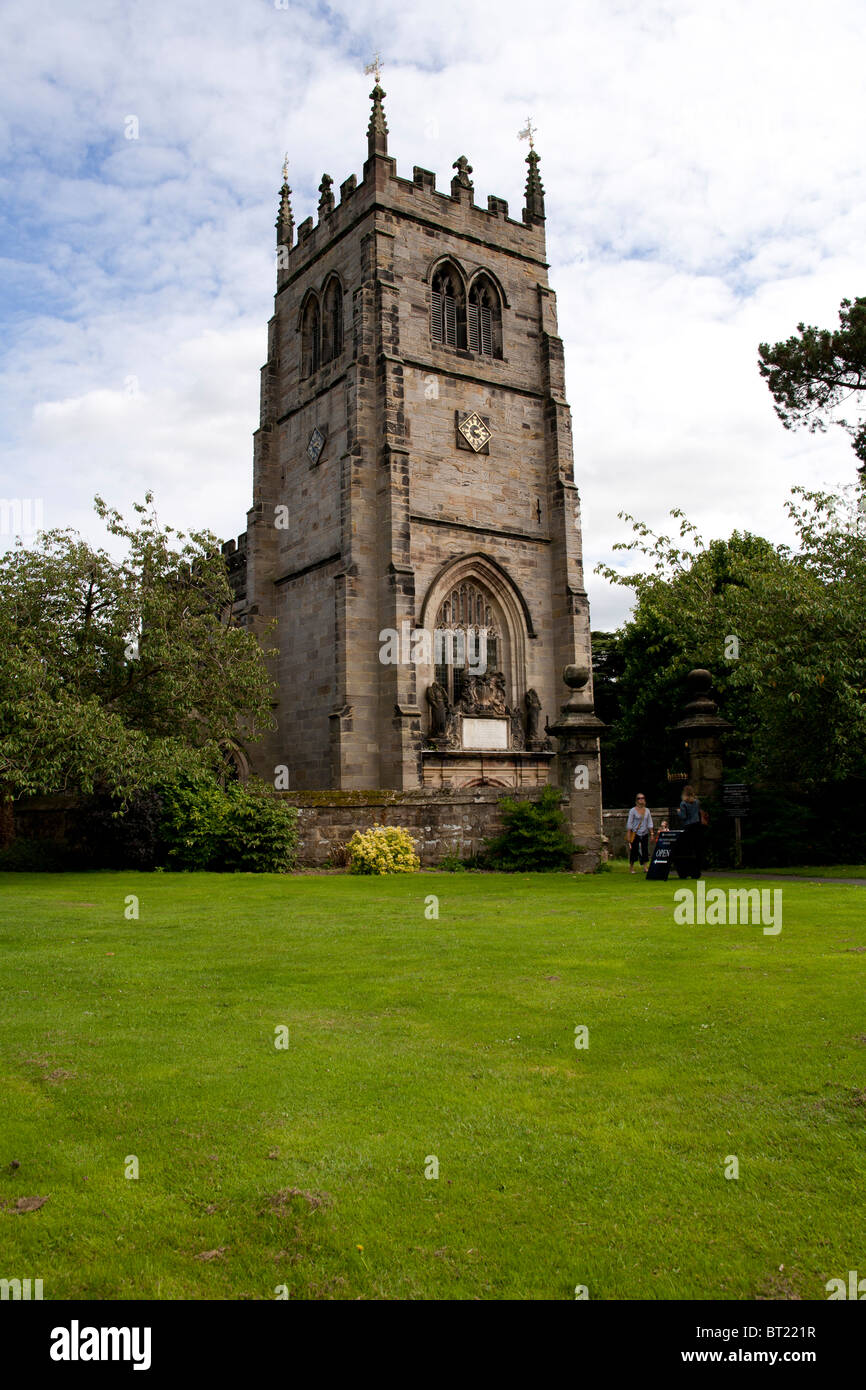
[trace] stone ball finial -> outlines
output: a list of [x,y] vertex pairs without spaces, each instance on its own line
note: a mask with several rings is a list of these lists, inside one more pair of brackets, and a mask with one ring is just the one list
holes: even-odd
[[587,667],[576,664],[569,664],[564,668],[563,675],[563,681],[570,690],[575,691],[584,689],[589,682],[590,678],[590,672]]
[[684,708],[686,714],[694,718],[695,716],[711,717],[718,715],[718,706],[711,693],[713,681],[710,671],[703,668],[695,668],[687,675],[688,700]]
[[688,673],[687,681],[690,694],[696,697],[708,693],[712,684],[712,676],[710,672],[703,668],[697,668]]

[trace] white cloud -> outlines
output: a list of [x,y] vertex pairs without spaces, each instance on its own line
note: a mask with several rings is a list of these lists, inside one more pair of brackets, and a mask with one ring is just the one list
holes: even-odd
[[[0,39],[16,64],[0,100],[0,149],[5,150],[2,386],[12,427],[0,466],[0,495],[44,495],[49,521],[102,534],[89,508],[95,490],[123,508],[153,486],[163,517],[230,535],[242,528],[251,490],[252,438],[274,284],[273,225],[283,149],[289,148],[296,221],[314,213],[322,170],[340,182],[364,162],[369,83],[361,69],[377,45],[384,51],[390,148],[405,176],[415,163],[434,169],[446,189],[457,154],[469,155],[479,203],[492,191],[521,208],[526,152],[514,137],[530,111],[539,129],[552,285],[557,290],[584,518],[585,559],[595,627],[614,625],[627,611],[627,595],[593,578],[592,568],[626,532],[615,513],[624,508],[662,529],[670,506],[682,506],[708,536],[746,527],[785,539],[784,500],[792,483],[848,481],[854,460],[844,436],[785,433],[756,369],[757,343],[789,335],[800,319],[831,325],[842,297],[857,295],[866,227],[859,87],[866,12],[853,0],[698,3],[694,0],[602,0],[483,3],[340,0],[326,8],[195,0],[179,8],[163,0],[134,8],[114,0],[79,0],[72,11],[51,5],[38,25],[26,0],[11,0],[4,9]],[[139,139],[124,138],[128,115],[138,116]]]

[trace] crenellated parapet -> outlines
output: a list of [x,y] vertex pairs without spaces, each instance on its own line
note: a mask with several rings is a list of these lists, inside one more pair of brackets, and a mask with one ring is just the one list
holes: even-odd
[[414,166],[411,180],[398,175],[395,160],[388,155],[388,131],[383,104],[385,93],[377,83],[370,95],[373,104],[368,129],[368,155],[361,180],[352,174],[339,185],[339,202],[332,191],[333,179],[327,174],[322,177],[316,220],[310,215],[299,224],[295,243],[289,185],[284,176],[278,220],[278,291],[299,274],[338,237],[351,229],[357,219],[374,207],[389,209],[441,227],[450,225],[461,237],[473,229],[480,243],[497,245],[545,265],[544,192],[538,170],[539,156],[533,148],[526,159],[529,166],[524,207],[520,220],[510,216],[508,200],[489,194],[486,208],[475,203],[472,167],[464,154],[457,158],[449,194],[436,189],[436,173]]

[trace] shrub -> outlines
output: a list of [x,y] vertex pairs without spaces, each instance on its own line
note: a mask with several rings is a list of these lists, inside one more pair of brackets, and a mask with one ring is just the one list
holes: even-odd
[[573,855],[577,849],[568,833],[561,805],[561,791],[555,786],[546,786],[537,801],[518,801],[506,797],[500,802],[504,827],[502,833],[489,842],[485,858],[488,868],[506,872],[537,871],[556,871],[570,868]]
[[98,796],[81,810],[76,828],[79,865],[95,868],[153,870],[160,861],[163,851],[160,830],[163,813],[162,799],[156,791],[143,791],[133,795],[125,809],[121,812],[117,798]]
[[394,827],[375,827],[363,832],[356,831],[348,845],[350,860],[350,872],[356,874],[382,874],[415,872],[421,865],[415,850],[415,842],[406,830]]
[[232,782],[225,790],[207,779],[183,778],[174,785],[162,788],[163,815],[161,833],[169,866],[179,869],[260,872],[286,872],[294,866],[298,846],[297,810],[273,796],[267,788],[254,783],[248,789]]
[[168,865],[177,869],[204,870],[219,867],[225,840],[230,799],[220,786],[206,778],[183,777],[176,782],[160,788],[163,808],[163,817],[160,828]]
[[222,846],[222,865],[226,870],[253,872],[286,872],[295,865],[298,845],[297,809],[286,804],[255,784],[246,789],[233,784],[228,793],[229,807],[225,819]]
[[[827,783],[808,789],[763,786],[753,786],[750,814],[742,823],[744,861],[748,866],[791,866],[810,864],[862,863],[866,857],[866,833],[863,828],[861,809],[866,789],[864,780],[852,778],[845,782]],[[727,826],[729,838],[733,831]]]
[[437,866],[441,871],[448,872],[466,872],[466,865],[456,850],[452,850],[444,855]]
[[70,870],[74,863],[74,857],[66,843],[47,840],[37,840],[25,838],[16,838],[0,850],[0,871],[31,872],[62,872]]

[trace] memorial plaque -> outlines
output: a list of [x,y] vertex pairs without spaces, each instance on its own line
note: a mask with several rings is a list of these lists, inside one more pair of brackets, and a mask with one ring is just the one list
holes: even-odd
[[750,790],[747,784],[731,784],[723,784],[722,791],[722,803],[724,811],[727,816],[737,818],[747,816],[750,810]]
[[464,716],[462,722],[462,745],[464,749],[486,751],[506,750],[508,746],[508,720],[497,718],[476,718]]
[[652,858],[646,874],[646,879],[661,880],[667,880],[669,875],[673,848],[683,832],[678,830],[668,830],[659,832],[655,845]]

